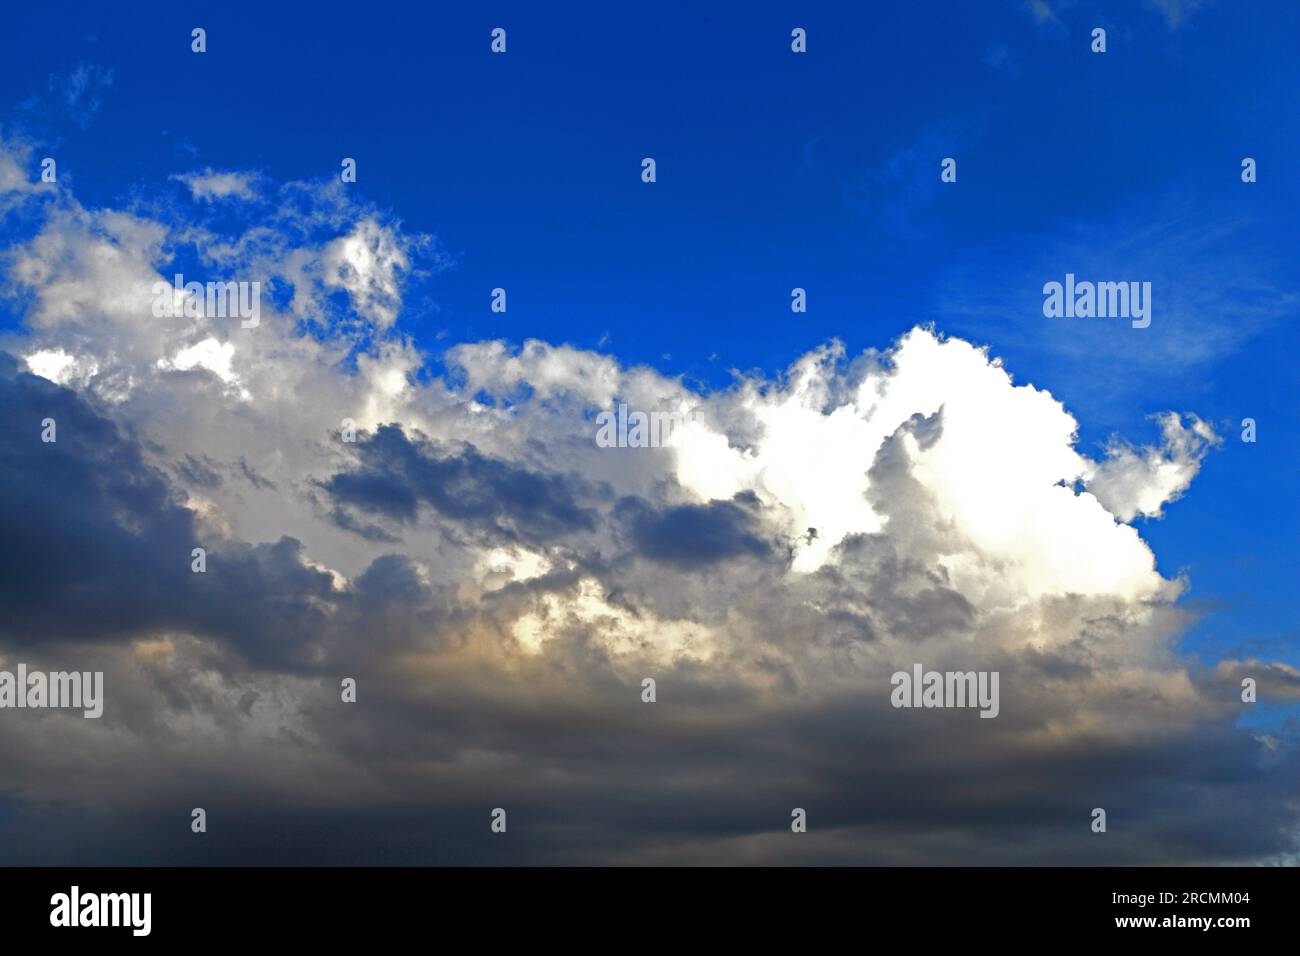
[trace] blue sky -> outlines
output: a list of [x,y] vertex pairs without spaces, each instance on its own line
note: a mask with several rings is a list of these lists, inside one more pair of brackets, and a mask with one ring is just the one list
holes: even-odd
[[[426,352],[432,377],[445,347],[488,339],[566,343],[658,369],[703,391],[728,387],[736,370],[778,375],[797,357],[835,337],[852,355],[886,347],[918,323],[990,348],[1017,380],[1049,390],[1079,421],[1079,450],[1098,458],[1113,434],[1140,444],[1159,440],[1154,415],[1169,410],[1199,415],[1222,436],[1184,496],[1137,525],[1166,578],[1186,573],[1192,587],[1181,604],[1199,615],[1183,646],[1209,661],[1256,656],[1300,666],[1295,485],[1300,429],[1294,361],[1300,341],[1296,103],[1300,102],[1300,6],[1289,2],[1032,2],[1001,3],[564,5],[330,5],[305,13],[268,4],[139,4],[130,11],[90,5],[53,18],[41,4],[14,6],[0,40],[0,131],[58,159],[60,183],[86,207],[176,213],[185,188],[169,177],[203,168],[256,171],[270,182],[333,180],[343,156],[357,159],[357,192],[412,234],[437,237],[415,249],[396,329]],[[1042,316],[1042,286],[1072,271],[1082,279],[1151,281],[1152,326]],[[37,224],[19,211],[0,222],[0,245],[26,240]],[[257,224],[258,208],[212,210],[235,230]],[[21,328],[21,302],[0,302],[6,331]],[[507,28],[508,54],[489,53],[489,31]],[[189,29],[206,28],[208,53],[190,53]],[[489,311],[490,290],[507,288],[509,312]],[[790,29],[807,29],[808,53],[790,52]],[[808,313],[790,312],[790,289],[807,289]],[[957,158],[957,183],[940,183],[942,158]],[[1091,28],[1107,29],[1107,52],[1089,51]],[[1258,183],[1241,182],[1242,157],[1258,161]],[[1239,440],[1244,417],[1258,421],[1257,443]],[[657,183],[641,182],[641,159],[656,159]]]
[[[360,191],[415,230],[436,234],[446,259],[402,322],[417,341],[536,337],[608,351],[711,386],[726,385],[732,368],[778,371],[796,354],[836,336],[855,354],[924,321],[993,348],[1020,381],[1046,387],[1080,417],[1085,447],[1117,431],[1138,440],[1155,435],[1145,416],[1167,408],[1195,411],[1233,439],[1211,457],[1192,494],[1144,528],[1165,573],[1192,572],[1195,598],[1214,610],[1193,634],[1208,644],[1297,638],[1294,483],[1297,449],[1295,183],[1298,7],[1288,3],[1256,4],[1248,17],[1230,4],[1185,5],[1067,4],[1047,18],[1027,4],[898,4],[809,12],[788,3],[719,8],[665,2],[646,12],[499,5],[468,11],[376,7],[387,16],[317,15],[217,3],[193,12],[145,5],[124,30],[115,10],[85,10],[51,27],[40,7],[20,6],[0,43],[10,129],[30,129],[55,142],[61,170],[87,205],[121,203],[134,190],[197,166],[259,170],[280,181],[328,175],[344,155],[358,159]],[[1155,280],[1156,322],[1093,348],[1040,316],[1041,284],[1065,273]],[[85,63],[112,73],[92,117],[57,108],[66,77]],[[181,41],[194,22],[209,30],[209,53],[199,58]],[[490,56],[485,38],[495,25],[508,26],[508,56]],[[489,289],[506,287],[511,308],[505,317],[488,311]],[[1260,181],[1247,187],[1238,176],[1241,157],[1257,158]],[[1260,422],[1254,447],[1235,441],[1243,416]],[[790,26],[808,29],[809,54],[789,52]],[[807,288],[809,312],[791,315],[788,290]],[[939,183],[939,161],[958,158],[958,183]],[[1090,53],[1091,27],[1108,28],[1108,52]],[[657,159],[658,183],[639,182],[641,157]]]

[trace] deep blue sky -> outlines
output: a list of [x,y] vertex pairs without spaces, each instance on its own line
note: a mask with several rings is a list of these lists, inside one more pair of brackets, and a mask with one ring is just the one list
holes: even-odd
[[[1029,3],[561,5],[391,5],[149,4],[9,8],[0,44],[0,120],[7,130],[45,141],[82,204],[120,206],[191,168],[256,169],[279,181],[336,176],[341,156],[357,157],[360,191],[416,231],[434,233],[453,265],[423,282],[398,327],[425,345],[492,337],[567,341],[719,386],[733,368],[775,370],[833,336],[854,352],[888,343],[918,321],[990,346],[1019,380],[1048,388],[1080,417],[1082,446],[1092,454],[1114,431],[1143,442],[1157,435],[1147,416],[1164,409],[1197,412],[1225,435],[1186,497],[1141,527],[1166,574],[1189,571],[1193,602],[1208,613],[1187,640],[1207,653],[1300,661],[1296,505],[1297,187],[1300,6],[1292,2],[1200,4],[1175,23],[1154,4],[1052,3],[1053,17],[1036,16]],[[1070,271],[1092,278],[1153,281],[1152,329],[1054,323],[1041,316],[1041,285]],[[114,71],[94,116],[68,117],[30,104],[81,63]],[[509,289],[509,313],[488,311],[493,286]],[[509,53],[489,54],[489,31],[507,28]],[[208,54],[189,52],[191,27],[208,29]],[[942,157],[958,158],[958,183],[938,182]],[[791,287],[808,289],[808,314],[789,312]],[[1108,53],[1089,52],[1091,27],[1108,28]],[[791,27],[808,29],[809,53],[790,53]],[[1239,442],[1242,417],[1259,420],[1258,444]],[[1259,161],[1259,183],[1240,182],[1241,157]],[[658,183],[640,182],[641,157],[657,159]]]

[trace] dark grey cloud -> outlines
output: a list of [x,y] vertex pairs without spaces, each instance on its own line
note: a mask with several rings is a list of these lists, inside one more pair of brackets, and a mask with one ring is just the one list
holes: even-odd
[[[359,704],[339,704],[336,683],[322,682],[307,702],[318,747],[330,758],[288,794],[272,785],[284,743],[236,756],[220,747],[186,756],[183,777],[131,760],[118,767],[119,789],[135,788],[130,799],[106,799],[82,814],[10,806],[0,816],[4,862],[229,864],[266,863],[575,863],[1108,864],[1248,862],[1295,847],[1293,797],[1300,774],[1294,755],[1267,769],[1250,732],[1221,721],[1184,721],[1174,706],[1154,700],[1138,705],[1110,693],[1095,702],[1132,713],[1131,731],[1044,742],[1052,726],[1082,703],[1069,680],[1020,680],[1015,666],[1004,661],[1004,711],[997,721],[980,720],[973,712],[891,710],[886,674],[863,678],[861,686],[802,700],[796,695],[761,698],[748,689],[684,667],[659,672],[659,703],[641,704],[636,683],[578,659],[572,651],[482,680],[484,662],[458,654],[438,655],[439,668],[399,679],[373,654],[359,673]],[[201,841],[188,834],[188,809],[205,806],[212,829]],[[489,810],[500,805],[510,815],[507,839],[489,834]],[[792,838],[788,823],[794,806],[808,811],[809,833]],[[1107,808],[1108,833],[1092,834],[1089,815],[1095,806]],[[360,779],[374,783],[364,794],[348,791]]]
[[757,497],[751,492],[742,492],[731,501],[715,500],[705,504],[684,504],[657,509],[643,499],[629,496],[619,500],[614,509],[614,517],[622,526],[637,554],[654,561],[687,569],[700,568],[742,556],[764,559],[773,556],[776,550],[762,528]]
[[[356,444],[357,466],[328,478],[321,484],[335,503],[403,525],[415,522],[421,505],[426,505],[443,518],[503,539],[542,543],[597,527],[597,513],[580,502],[593,491],[579,478],[553,473],[540,473],[515,464],[481,454],[472,444],[448,449],[418,435],[409,436],[397,425],[384,425]],[[340,517],[340,525],[353,530],[360,526],[354,519]]]
[[[130,634],[183,613],[190,584],[190,549],[198,545],[192,515],[180,506],[163,476],[144,462],[138,446],[69,390],[19,370],[14,356],[0,353],[0,403],[8,412],[0,429],[0,535],[6,543],[0,555],[0,599],[8,609],[0,626],[7,637],[26,641],[54,637],[102,638]],[[56,442],[41,441],[42,420],[55,419]]]
[[247,463],[247,461],[241,456],[239,460],[239,465],[240,471],[244,478],[256,489],[274,491],[278,489],[275,484],[261,475]]
[[[139,444],[71,391],[20,370],[13,356],[0,352],[0,405],[10,411],[0,429],[0,536],[0,598],[7,610],[0,623],[0,637],[20,644],[70,640],[109,641],[145,636],[169,629],[191,631],[221,640],[256,662],[284,666],[304,663],[326,614],[319,604],[332,598],[331,576],[304,564],[302,544],[288,537],[255,546],[205,535],[162,472],[145,462]],[[196,574],[192,569],[192,549],[205,548],[207,571]],[[41,422],[54,419],[56,441],[43,443]]]
[[222,482],[220,471],[220,465],[207,456],[198,456],[186,454],[178,461],[174,463],[173,468],[181,480],[190,486],[209,489],[218,487]]

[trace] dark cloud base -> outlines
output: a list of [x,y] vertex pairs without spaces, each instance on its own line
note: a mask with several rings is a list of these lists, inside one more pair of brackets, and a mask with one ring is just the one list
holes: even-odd
[[[427,513],[476,539],[573,547],[575,565],[465,601],[445,584],[431,584],[399,545],[340,588],[293,537],[254,545],[212,538],[135,440],[70,391],[19,370],[13,357],[0,356],[0,400],[9,413],[0,435],[0,592],[3,659],[72,660],[108,671],[109,708],[100,722],[49,713],[0,712],[0,863],[52,865],[447,864],[1171,864],[1263,862],[1295,854],[1300,763],[1284,735],[1269,742],[1236,725],[1232,681],[1193,673],[1199,710],[1167,695],[1105,684],[1107,632],[1129,626],[1111,608],[1064,601],[1054,612],[1087,621],[1093,641],[1014,657],[970,645],[977,612],[932,566],[915,488],[890,442],[875,468],[900,540],[862,534],[845,541],[834,565],[791,584],[784,575],[789,554],[751,494],[695,506],[652,502],[568,476],[543,474],[385,426],[358,444],[352,464],[317,483],[335,506],[404,531]],[[547,594],[572,599],[584,574],[634,617],[698,609],[701,623],[744,630],[749,641],[721,646],[717,661],[628,666],[597,641],[602,624],[561,627],[543,656],[502,656],[516,614]],[[1000,670],[1003,712],[992,722],[971,711],[898,711],[888,706],[890,667],[861,662],[888,635],[927,635],[899,651],[915,659]],[[181,634],[169,665],[132,654],[134,642]],[[1088,715],[1129,714],[1127,728],[1058,729]],[[652,585],[619,576],[629,557],[653,570]],[[605,555],[586,538],[604,527],[625,552]],[[340,703],[339,675],[358,679],[359,703]],[[209,572],[191,573],[189,550],[209,546]],[[640,675],[657,678],[658,702],[640,702]],[[190,833],[190,808],[207,810],[208,833]],[[489,832],[492,808],[508,810],[507,834]],[[793,807],[808,811],[808,833],[788,831]],[[177,466],[212,481],[212,464],[188,459]],[[39,441],[42,418],[58,420],[58,442]],[[1091,809],[1107,809],[1108,833],[1091,833]]]
[[[154,781],[137,780],[139,799],[117,814],[94,809],[32,811],[12,801],[0,808],[5,863],[39,865],[455,864],[864,864],[1101,865],[1251,863],[1295,845],[1285,836],[1294,824],[1295,770],[1267,776],[1252,764],[1250,743],[1234,731],[1138,744],[1033,754],[989,751],[987,739],[949,720],[925,729],[925,739],[946,741],[925,753],[916,728],[898,726],[898,714],[869,714],[848,704],[812,715],[776,714],[742,730],[685,724],[664,730],[630,706],[611,722],[611,708],[552,720],[551,726],[499,727],[521,747],[495,772],[444,769],[392,782],[393,800],[321,807],[322,796],[349,774],[382,773],[383,759],[344,761],[293,803],[248,793],[244,781],[205,780],[200,760],[197,782],[171,781],[171,800],[151,799]],[[1098,804],[1108,807],[1108,833],[1089,832],[1090,810]],[[207,809],[209,833],[189,833],[189,807]],[[790,810],[797,805],[808,812],[808,834],[789,833]],[[489,813],[496,806],[508,811],[507,834],[489,832]],[[464,746],[487,744],[486,734],[469,735]]]

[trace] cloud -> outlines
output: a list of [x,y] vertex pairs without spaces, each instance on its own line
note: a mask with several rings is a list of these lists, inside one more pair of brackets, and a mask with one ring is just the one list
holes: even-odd
[[30,144],[12,140],[8,141],[0,139],[0,195],[9,200],[12,194],[30,194],[43,189],[47,191],[52,190],[52,184],[44,184],[30,181],[27,169],[33,160],[34,151]]
[[913,241],[934,240],[942,224],[931,220],[929,214],[943,188],[940,178],[940,164],[945,157],[961,156],[963,145],[970,142],[984,121],[977,115],[934,123],[921,130],[912,144],[895,148],[884,160],[866,169],[862,175],[845,184],[847,202],[874,223],[882,224],[892,232]]
[[214,338],[209,338],[182,349],[171,359],[159,359],[159,367],[185,371],[196,368],[201,368],[211,372],[228,385],[237,383],[237,377],[232,370],[232,360],[234,353],[234,345],[229,342],[222,343]]
[[[934,306],[952,333],[972,336],[996,322],[1005,349],[1033,355],[1039,371],[1079,412],[1095,418],[1130,409],[1152,389],[1173,392],[1194,381],[1294,315],[1300,295],[1290,274],[1273,249],[1255,239],[1255,225],[1236,203],[1190,203],[1176,189],[1109,210],[1096,219],[1070,221],[1029,237],[1004,243],[993,241],[957,260],[941,282]],[[1043,284],[1064,282],[1068,272],[1081,281],[1150,281],[1150,327],[1133,330],[1125,319],[1045,318]]]
[[323,280],[326,288],[342,288],[349,293],[356,309],[381,327],[387,327],[395,321],[400,303],[398,292],[399,275],[409,269],[409,261],[403,248],[390,233],[373,220],[367,219],[358,223],[351,233],[330,242],[323,251]]
[[197,201],[211,202],[223,199],[237,199],[252,202],[260,198],[257,186],[260,177],[255,173],[231,171],[215,171],[209,167],[203,171],[171,176],[171,178],[186,185],[190,191],[192,198]]
[[1203,0],[1148,0],[1149,4],[1161,13],[1170,29],[1177,29],[1203,4]]
[[1032,17],[1037,25],[1041,27],[1047,25],[1062,26],[1061,21],[1058,15],[1058,11],[1069,6],[1068,0],[1029,0],[1025,0],[1023,5]]
[[1181,416],[1175,413],[1166,413],[1158,417],[1161,424],[1162,440],[1160,447],[1135,448],[1121,440],[1114,440],[1107,451],[1107,458],[1096,465],[1085,479],[1086,487],[1108,510],[1122,521],[1131,521],[1138,516],[1159,518],[1165,504],[1178,498],[1191,484],[1207,451],[1222,442],[1209,425],[1194,416],[1190,416],[1190,424],[1184,427]]
[[981,59],[984,64],[994,71],[1003,73],[1013,78],[1020,76],[1020,67],[1012,56],[1009,47],[1003,43],[996,43],[991,45]]
[[[0,721],[6,862],[247,863],[274,862],[608,862],[1111,863],[1272,862],[1295,852],[1297,760],[1291,732],[1245,727],[1233,664],[1210,668],[1178,651],[1193,614],[1178,601],[1188,582],[1164,577],[1134,520],[1193,490],[1214,433],[1193,414],[1165,416],[1159,448],[1114,439],[1098,458],[1078,448],[1079,418],[1048,390],[1019,382],[989,349],[924,326],[855,357],[834,341],[793,359],[781,375],[740,374],[729,388],[707,391],[617,357],[545,342],[463,342],[431,355],[403,327],[430,242],[330,185],[264,183],[258,210],[147,195],[128,212],[82,208],[71,195],[37,205],[34,231],[13,240],[3,262],[10,300],[25,322],[0,359],[0,520],[7,553],[0,565],[0,661],[106,671],[106,709],[101,721],[23,711]],[[183,262],[267,286],[261,324],[151,315],[149,288]],[[896,710],[890,704],[890,674],[919,662],[936,670],[997,670],[1003,694],[995,721],[965,710]],[[660,448],[601,448],[594,415],[618,404],[688,416]],[[221,839],[194,844],[184,826],[194,805],[221,821]],[[512,840],[488,844],[487,809],[508,807]],[[794,847],[787,838],[791,807],[807,807],[812,830]],[[1245,663],[1284,690],[1295,675],[1264,659]],[[1087,828],[1091,806],[1110,810],[1113,832],[1100,839]],[[58,442],[39,441],[43,418],[58,420]],[[191,548],[207,549],[207,572],[191,571]],[[357,704],[341,701],[342,679],[357,680]],[[657,702],[641,703],[644,679],[656,680]]]
[[1216,676],[1220,677],[1236,692],[1240,691],[1243,679],[1251,678],[1256,681],[1258,698],[1278,700],[1300,700],[1300,669],[1283,662],[1269,662],[1251,658],[1244,660],[1220,660],[1216,666]]
[[48,88],[59,97],[72,119],[82,128],[86,128],[102,105],[100,94],[103,89],[112,86],[114,78],[114,70],[93,64],[79,63],[68,75],[50,75]]
[[[289,661],[296,645],[312,642],[318,602],[332,595],[331,577],[303,563],[301,544],[286,536],[273,543],[253,545],[227,541],[205,528],[164,474],[148,464],[137,443],[68,390],[20,371],[14,357],[0,352],[0,393],[15,416],[4,434],[0,478],[8,504],[3,514],[5,539],[14,546],[0,576],[7,608],[3,636],[18,643],[131,639],[179,628],[227,643],[232,648],[264,661]],[[191,551],[205,546],[209,566],[204,574],[191,570]],[[40,422],[54,420],[55,441],[41,441]]]
[[755,513],[761,505],[753,492],[741,492],[731,501],[712,501],[707,504],[685,504],[656,511],[639,498],[631,497],[622,499],[615,508],[615,517],[625,524],[637,553],[653,560],[687,569],[700,567],[741,556],[767,558],[775,552],[772,543],[763,539]]
[[356,445],[361,467],[333,475],[323,485],[335,502],[406,524],[415,521],[419,504],[427,504],[445,518],[484,529],[493,536],[513,540],[539,542],[595,528],[594,512],[579,505],[578,497],[590,493],[579,479],[556,474],[541,474],[481,455],[471,444],[456,451],[443,451],[421,437],[408,438],[400,428],[386,424]]

